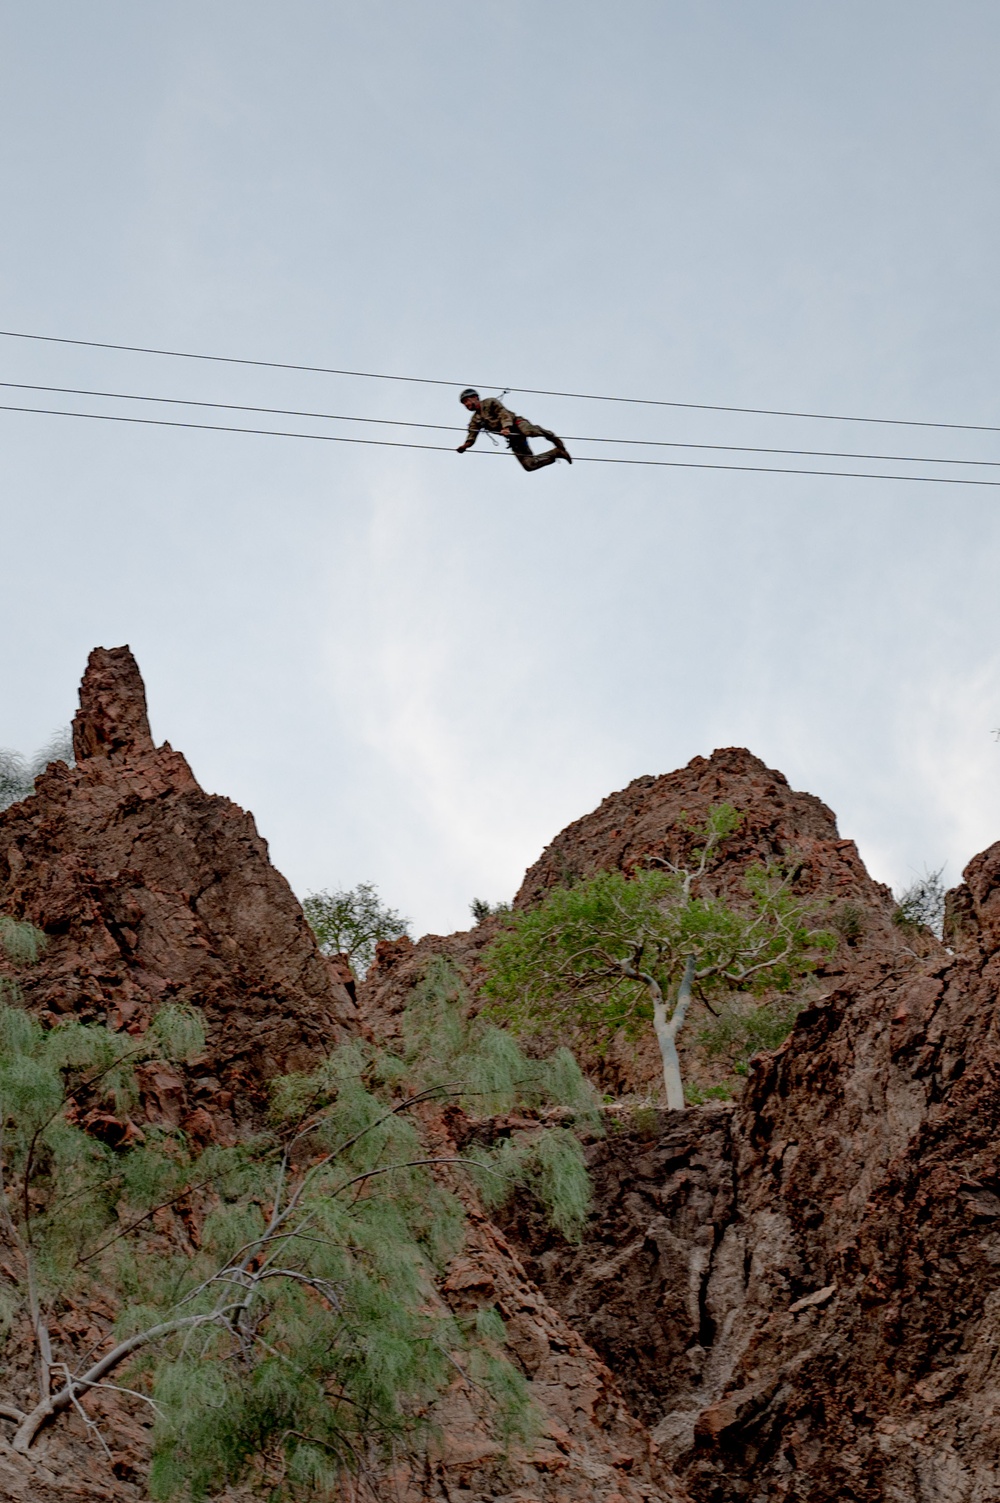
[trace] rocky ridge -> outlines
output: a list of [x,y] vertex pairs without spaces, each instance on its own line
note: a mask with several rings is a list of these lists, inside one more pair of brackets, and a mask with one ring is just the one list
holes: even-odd
[[[342,968],[322,955],[286,882],[272,867],[251,816],[227,800],[203,793],[182,755],[151,739],[142,679],[127,647],[91,653],[74,724],[75,768],[56,762],[37,780],[34,795],[0,814],[0,912],[38,924],[48,936],[48,949],[23,986],[25,1005],[48,1023],[70,1013],[135,1033],[144,1032],[157,1008],[171,999],[201,1008],[208,1032],[206,1055],[191,1068],[146,1067],[135,1121],[180,1124],[196,1140],[229,1142],[256,1119],[270,1078],[289,1069],[310,1067],[326,1049],[362,1026]],[[504,1454],[484,1421],[480,1394],[458,1374],[431,1417],[441,1439],[420,1469],[400,1468],[383,1486],[400,1503],[493,1499],[516,1503],[683,1503],[687,1496],[628,1407],[610,1370],[528,1279],[510,1242],[473,1206],[467,1243],[442,1280],[438,1298],[460,1311],[492,1303],[509,1323],[512,1352],[528,1377],[543,1420],[536,1441]],[[9,1342],[0,1387],[0,1494],[18,1502],[141,1500],[149,1417],[140,1405],[103,1391],[83,1401],[111,1444],[111,1456],[102,1456],[76,1414],[41,1435],[28,1461],[12,1451],[2,1403],[23,1403],[19,1384],[31,1371],[27,1330]],[[69,1303],[52,1323],[55,1361],[70,1361],[110,1340],[116,1310],[97,1290],[86,1308]],[[444,1116],[428,1114],[425,1129],[443,1147],[450,1142]],[[197,1215],[188,1215],[176,1232],[197,1237]],[[5,1254],[0,1234],[0,1278]]]
[[[1000,842],[974,859],[949,899],[944,944],[894,925],[889,892],[869,879],[852,842],[841,839],[830,811],[741,749],[726,749],[666,777],[640,779],[560,834],[528,874],[515,903],[523,907],[558,882],[687,850],[691,826],[712,802],[728,801],[747,812],[745,825],[711,876],[719,889],[735,890],[749,861],[780,855],[799,861],[798,889],[825,899],[830,919],[850,918],[836,953],[817,975],[813,996],[781,1050],[756,1058],[738,1104],[628,1117],[587,1149],[596,1195],[583,1243],[570,1248],[546,1227],[525,1197],[500,1219],[531,1277],[616,1374],[633,1414],[643,1420],[695,1500],[866,1500],[978,1503],[1000,1498],[1000,1040]],[[392,1030],[401,987],[420,972],[424,948],[447,949],[475,986],[488,930],[388,950],[359,996],[364,1021]],[[617,1079],[630,1089],[651,1081],[652,1065],[640,1056],[618,1062]]]
[[[546,1228],[527,1197],[493,1221],[472,1206],[468,1243],[442,1279],[439,1297],[461,1312],[495,1304],[545,1417],[537,1443],[510,1457],[498,1453],[471,1388],[458,1377],[436,1411],[442,1440],[424,1468],[385,1480],[406,1503],[641,1503],[785,1499],[971,1503],[1000,1499],[1000,1059],[1000,842],[973,860],[949,900],[944,944],[894,926],[890,893],[872,881],[828,808],[741,749],[727,748],[664,777],[638,779],[559,835],[525,877],[517,907],[572,877],[686,855],[708,806],[727,800],[747,816],[712,873],[717,889],[736,891],[750,861],[780,857],[795,864],[797,891],[814,896],[842,936],[782,1049],[756,1059],[739,1103],[674,1112],[609,1112],[609,1133],[586,1145],[594,1182],[594,1208],[581,1245],[571,1247]],[[357,1030],[391,1040],[408,994],[433,954],[449,954],[475,991],[496,919],[461,934],[385,945],[354,1003],[343,972],[320,955],[290,889],[273,869],[250,815],[201,791],[180,754],[152,744],[139,672],[126,648],[92,654],[73,731],[78,766],[50,765],[31,798],[0,815],[0,910],[43,926],[51,940],[25,1001],[48,1020],[72,1011],[138,1033],[166,998],[202,1006],[210,1028],[206,1057],[191,1072],[150,1070],[138,1115],[181,1123],[195,1136],[226,1142],[255,1116],[270,1078]],[[76,1419],[43,1435],[31,1470],[0,1440],[0,1492],[30,1502],[140,1498],[146,1416],[104,1393],[90,1400],[117,1449],[102,1462]],[[656,1080],[655,1054],[623,1047],[595,1067],[607,1090],[643,1093]],[[62,1313],[55,1335],[66,1355],[104,1340],[115,1312],[98,1303]],[[449,1149],[472,1131],[505,1131],[442,1112],[425,1124],[434,1141]],[[16,1350],[5,1381],[17,1380]]]
[[916,948],[880,920],[879,898],[853,870],[851,899],[864,903],[868,934],[861,950],[845,948],[782,1049],[756,1058],[746,1092],[734,1110],[666,1114],[643,1132],[613,1134],[589,1150],[596,1191],[595,1213],[581,1248],[560,1247],[522,1203],[507,1226],[539,1285],[618,1373],[634,1412],[645,1419],[696,1499],[931,1500],[958,1503],[1000,1498],[1000,1039],[996,1022],[1000,979],[1000,842],[969,863],[963,884],[948,896],[947,949],[922,935]]

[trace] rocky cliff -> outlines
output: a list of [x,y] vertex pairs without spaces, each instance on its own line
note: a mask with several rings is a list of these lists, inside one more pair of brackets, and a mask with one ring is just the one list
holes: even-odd
[[[529,875],[518,901],[528,901],[567,869],[586,872],[678,835],[656,821],[658,812],[693,806],[705,787],[751,809],[750,847],[797,845],[818,891],[846,895],[862,912],[863,942],[842,946],[782,1049],[755,1059],[745,1093],[734,1108],[666,1114],[589,1147],[596,1196],[590,1227],[581,1247],[560,1246],[523,1201],[505,1222],[531,1273],[562,1313],[603,1355],[696,1500],[892,1500],[961,1503],[1000,1498],[1000,1048],[996,1010],[1000,984],[1000,842],[973,860],[948,902],[947,949],[925,935],[905,935],[889,923],[885,892],[868,882],[851,844],[840,841],[823,805],[787,791],[742,753],[725,752],[664,779],[637,783],[557,839]],[[744,854],[728,856],[734,879]]]
[[[127,647],[91,653],[73,729],[76,766],[50,764],[31,797],[0,814],[0,913],[36,923],[49,938],[44,958],[22,978],[25,1005],[46,1022],[71,1014],[141,1034],[165,1000],[189,1002],[203,1011],[208,1030],[206,1054],[192,1069],[146,1066],[136,1121],[180,1123],[194,1140],[230,1142],[255,1121],[271,1078],[289,1069],[309,1067],[333,1044],[362,1026],[340,969],[320,953],[289,886],[273,867],[250,814],[200,789],[182,755],[151,740],[142,679]],[[492,1304],[509,1324],[512,1353],[529,1379],[542,1420],[533,1444],[504,1453],[485,1422],[481,1394],[458,1374],[431,1418],[440,1437],[422,1468],[402,1466],[383,1482],[385,1494],[405,1503],[501,1498],[526,1503],[685,1503],[685,1493],[628,1407],[610,1370],[528,1279],[510,1242],[472,1206],[466,1246],[445,1272],[438,1298],[460,1312]],[[0,1385],[0,1496],[24,1502],[141,1500],[149,1417],[141,1405],[101,1392],[84,1401],[112,1445],[105,1456],[78,1413],[43,1434],[27,1460],[11,1451],[4,1402],[20,1406],[32,1363],[25,1329],[8,1343]],[[68,1302],[51,1324],[55,1361],[74,1361],[110,1341],[116,1311],[102,1290]],[[430,1114],[424,1126],[433,1143],[449,1147],[445,1120]],[[0,1228],[0,1276],[5,1278],[3,1232]],[[197,1218],[184,1231],[197,1236]]]
[[[505,1457],[484,1425],[477,1393],[458,1376],[436,1411],[440,1440],[424,1467],[385,1478],[386,1497],[471,1503],[723,1503],[780,1499],[981,1503],[1000,1498],[1000,1044],[1000,842],[973,860],[949,901],[944,944],[893,925],[891,895],[871,879],[828,808],[741,749],[728,748],[661,778],[640,778],[558,836],[528,873],[515,903],[529,905],[556,882],[687,853],[709,805],[727,800],[747,816],[712,874],[717,889],[737,892],[749,862],[778,856],[795,864],[797,891],[816,897],[841,937],[784,1046],[755,1060],[739,1101],[678,1112],[610,1110],[607,1134],[588,1143],[595,1203],[582,1243],[570,1247],[547,1228],[527,1196],[493,1222],[472,1206],[467,1244],[443,1277],[438,1297],[460,1313],[495,1305],[544,1417],[534,1445]],[[140,675],[127,648],[92,653],[73,730],[77,766],[50,765],[32,797],[0,814],[0,911],[36,922],[50,937],[25,1003],[47,1021],[72,1012],[139,1034],[162,1001],[174,998],[202,1007],[209,1026],[207,1054],[191,1071],[149,1069],[137,1116],[182,1123],[195,1138],[228,1142],[254,1120],[273,1074],[315,1060],[332,1042],[357,1030],[391,1040],[407,997],[433,954],[449,954],[476,990],[494,918],[463,934],[385,945],[354,1003],[341,973],[320,955],[287,883],[274,871],[250,815],[200,790],[182,756],[151,741]],[[0,1418],[0,1495],[33,1503],[141,1499],[146,1415],[98,1394],[114,1454],[102,1459],[77,1416],[43,1436],[31,1466],[11,1453]],[[65,1354],[106,1340],[115,1311],[98,1300],[62,1312],[53,1334]],[[647,1092],[656,1082],[655,1054],[624,1048],[592,1066],[610,1091]],[[448,1152],[472,1131],[504,1131],[445,1113],[426,1119],[432,1141]],[[0,1399],[11,1399],[21,1357],[13,1352]]]
[[[816,797],[792,790],[783,776],[742,748],[725,748],[665,776],[639,778],[559,834],[529,870],[514,901],[515,910],[531,905],[556,885],[586,878],[603,869],[629,871],[652,862],[685,863],[698,843],[698,832],[711,806],[729,802],[744,818],[710,875],[714,891],[738,900],[748,867],[778,860],[796,868],[795,895],[815,902],[820,921],[848,935],[818,973],[819,990],[829,990],[832,981],[876,956],[908,955],[921,939],[904,940],[892,921],[894,903],[889,889],[869,878],[853,840],[841,838],[833,812]],[[475,988],[485,974],[479,957],[497,932],[498,920],[490,917],[471,930],[446,937],[427,935],[414,946],[406,939],[383,947],[363,990],[362,1022],[380,1037],[394,1038],[409,986],[420,976],[430,953],[446,953],[463,969]],[[619,1036],[605,1054],[596,1054],[585,1039],[568,1032],[545,1041],[570,1045],[595,1081],[612,1094],[659,1092],[663,1071],[652,1031],[636,1042]],[[696,1031],[689,1028],[678,1044],[687,1082],[711,1083],[695,1045]]]
[[[809,1005],[781,1050],[757,1057],[738,1104],[611,1119],[611,1131],[587,1148],[596,1197],[583,1244],[570,1248],[546,1227],[525,1197],[499,1218],[534,1281],[615,1373],[628,1401],[696,1500],[876,1500],[978,1503],[1000,1498],[1000,1038],[1000,842],[973,860],[949,900],[944,944],[893,924],[891,895],[868,877],[852,841],[841,839],[832,812],[741,749],[726,749],[665,777],[639,779],[559,835],[528,874],[515,902],[524,907],[553,885],[608,868],[628,869],[652,855],[684,856],[708,804],[728,800],[748,815],[712,878],[721,890],[736,891],[748,862],[777,855],[799,862],[798,890],[815,894],[845,937],[817,976]],[[490,925],[468,934],[389,948],[360,995],[363,1019],[392,1031],[401,984],[420,971],[423,949],[446,949],[476,983]],[[628,1089],[655,1079],[655,1055],[620,1062],[616,1077]]]
[[0,912],[35,922],[49,938],[46,954],[30,976],[29,1002],[33,1011],[50,1020],[67,1013],[141,1033],[155,1009],[168,999],[192,1003],[203,1009],[210,1034],[210,1068],[184,1079],[171,1071],[146,1079],[145,1113],[154,1118],[159,1112],[204,1136],[231,1137],[238,1119],[252,1111],[258,1089],[272,1074],[316,1060],[355,1018],[355,1005],[319,951],[287,882],[274,870],[252,817],[228,800],[202,791],[181,753],[152,744],[142,679],[127,647],[91,653],[73,726],[76,767],[54,762],[36,782],[35,795],[0,814]]

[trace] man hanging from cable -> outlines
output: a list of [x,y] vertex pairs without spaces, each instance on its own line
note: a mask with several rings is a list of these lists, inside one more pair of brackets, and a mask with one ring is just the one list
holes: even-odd
[[[474,444],[481,430],[499,434],[507,439],[508,446],[525,470],[532,471],[549,465],[561,458],[572,464],[572,459],[563,442],[556,434],[516,415],[505,407],[499,398],[489,397],[483,400],[473,388],[467,388],[460,394],[460,401],[472,415],[468,427],[468,436],[456,451],[462,454]],[[528,442],[528,437],[545,437],[554,448],[538,454],[533,453]]]

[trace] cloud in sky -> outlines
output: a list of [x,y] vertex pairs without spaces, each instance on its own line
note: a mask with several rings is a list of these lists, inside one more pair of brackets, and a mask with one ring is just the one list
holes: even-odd
[[[995,423],[999,343],[997,9],[975,0],[947,14],[931,3],[675,7],[642,0],[621,11],[589,3],[329,7],[318,0],[141,8],[103,3],[8,9],[0,23],[6,226],[0,252],[4,328],[455,379],[455,389],[345,380],[1,341],[2,379],[462,425],[456,390],[470,380],[807,410]],[[371,878],[425,930],[464,923],[471,896],[506,897],[556,830],[636,775],[666,771],[717,745],[744,744],[831,804],[879,877],[902,885],[927,863],[960,866],[1000,834],[998,492],[885,483],[575,464],[525,476],[511,460],[180,432],[4,413],[1,585],[8,639],[0,697],[0,744],[32,749],[69,716],[88,649],[130,641],[147,679],[155,732],[186,751],[204,784],[249,806],[296,890]],[[1000,460],[999,437],[585,403],[513,394],[517,409],[563,433]]]

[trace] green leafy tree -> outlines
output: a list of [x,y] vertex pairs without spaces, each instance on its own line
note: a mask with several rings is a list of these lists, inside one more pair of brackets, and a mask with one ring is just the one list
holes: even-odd
[[307,895],[303,902],[303,910],[322,950],[327,954],[344,954],[355,971],[363,974],[373,961],[377,944],[381,941],[398,939],[410,933],[410,921],[395,910],[383,904],[373,883],[362,882],[350,890],[325,891]]
[[745,899],[737,906],[712,895],[707,877],[718,846],[737,829],[742,817],[728,804],[711,809],[690,866],[663,865],[631,874],[604,872],[575,886],[553,890],[537,907],[516,915],[511,928],[487,950],[487,992],[499,1014],[521,1028],[545,1026],[564,1018],[603,1045],[621,1028],[633,1033],[651,1021],[660,1050],[668,1107],[677,1110],[685,1103],[676,1041],[696,993],[706,1000],[714,993],[788,989],[811,965],[816,948],[828,945],[828,937],[811,927],[807,907],[792,894],[790,876],[774,867],[754,867],[745,875]]
[[[22,1275],[3,1291],[8,1325],[27,1312],[38,1356],[37,1399],[0,1404],[0,1416],[15,1423],[14,1449],[27,1453],[42,1427],[73,1408],[95,1432],[81,1402],[94,1387],[122,1387],[154,1409],[151,1497],[205,1499],[247,1479],[267,1489],[271,1501],[327,1497],[345,1472],[372,1476],[397,1447],[419,1443],[422,1412],[460,1366],[490,1411],[500,1436],[527,1434],[534,1422],[525,1382],[504,1355],[504,1325],[494,1311],[458,1318],[437,1298],[434,1279],[461,1244],[466,1206],[448,1176],[484,1183],[495,1200],[529,1183],[565,1231],[577,1228],[586,1208],[586,1178],[578,1144],[561,1118],[550,1130],[540,1121],[537,1143],[451,1156],[428,1150],[419,1114],[432,1102],[454,1100],[481,1111],[560,1106],[577,1115],[594,1111],[588,1088],[565,1050],[547,1061],[530,1061],[492,1026],[468,1021],[461,981],[441,962],[432,964],[404,1017],[404,1044],[394,1055],[360,1042],[336,1050],[316,1071],[276,1081],[269,1119],[235,1148],[195,1151],[181,1132],[147,1127],[108,1144],[84,1129],[98,1106],[124,1117],[135,1098],[134,1061],[141,1056],[186,1057],[203,1046],[196,1019],[175,1010],[162,1012],[143,1041],[72,1022],[47,1031],[17,1006],[0,1007],[0,1108],[4,1238],[16,1251]],[[122,1311],[114,1335],[93,1355],[52,1348],[49,1319],[64,1298],[83,1303],[94,1286],[113,1296]],[[205,1211],[194,1239],[173,1210],[181,1203]]]

